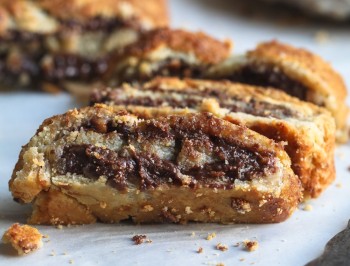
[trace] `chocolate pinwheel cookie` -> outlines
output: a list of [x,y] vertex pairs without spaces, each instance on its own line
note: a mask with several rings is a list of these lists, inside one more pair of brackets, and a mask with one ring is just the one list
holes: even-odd
[[144,82],[156,76],[197,77],[202,77],[208,68],[227,59],[231,51],[231,43],[228,41],[219,41],[204,33],[200,32],[193,32],[177,29],[162,28],[150,31],[144,34],[135,42],[127,46],[115,55],[110,69],[106,75],[106,79],[110,85],[118,85],[124,82]]
[[151,0],[147,1],[127,0],[102,0],[98,1],[88,0],[2,0],[0,7],[0,42],[1,46],[0,57],[0,87],[30,87],[43,86],[49,89],[53,86],[64,85],[66,81],[76,82],[76,85],[97,80],[99,76],[105,72],[109,63],[109,53],[118,49],[136,40],[141,32],[157,27],[164,27],[168,24],[166,5],[165,0]]
[[97,220],[110,223],[131,219],[135,222],[166,222],[183,223],[190,221],[229,223],[266,223],[283,221],[291,215],[301,198],[301,188],[299,180],[290,167],[290,160],[282,145],[242,126],[233,124],[207,113],[182,114],[142,120],[124,111],[103,105],[78,109],[45,120],[31,140],[22,149],[10,183],[10,189],[15,200],[24,203],[34,202],[34,209],[29,222],[40,224],[78,224],[91,223]]
[[227,79],[233,81],[266,87],[273,87],[281,90],[304,101],[308,101],[325,108],[329,110],[335,118],[337,129],[337,141],[341,142],[345,142],[348,137],[347,124],[348,108],[345,102],[347,91],[342,77],[326,62],[320,57],[304,49],[301,49],[274,41],[259,44],[257,48],[249,52],[242,56],[233,57],[223,63],[216,66],[211,69],[208,78],[217,79]]
[[218,82],[199,80],[181,80],[174,78],[158,78],[142,85],[134,86],[125,84],[119,88],[95,91],[91,97],[91,104],[100,102],[119,106],[120,110],[125,108],[130,112],[147,119],[172,114],[180,114],[202,112],[210,112],[219,117],[236,124],[244,125],[257,132],[275,140],[284,142],[286,150],[292,161],[292,168],[301,181],[304,188],[305,197],[317,197],[335,178],[334,158],[335,126],[334,120],[327,110],[306,102],[301,101],[281,91],[227,82]]

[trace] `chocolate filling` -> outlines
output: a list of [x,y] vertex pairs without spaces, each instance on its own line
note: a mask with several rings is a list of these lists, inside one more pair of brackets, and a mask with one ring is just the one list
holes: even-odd
[[[205,98],[216,98],[220,104],[220,107],[228,109],[233,112],[241,112],[257,116],[266,117],[273,117],[281,119],[287,117],[299,117],[299,113],[284,106],[270,103],[263,101],[258,101],[253,98],[247,98],[236,96],[230,96],[222,89],[205,88],[201,90],[188,88],[188,89],[179,91],[168,89],[165,90],[159,87],[147,88],[149,90],[159,94],[153,94],[153,98],[149,96],[127,97],[126,98],[122,88],[114,89],[115,90],[96,91],[91,95],[90,104],[92,105],[96,103],[104,103],[120,105],[136,105],[149,107],[168,106],[179,108],[198,108]],[[174,97],[174,94],[179,96],[181,97]],[[141,92],[145,90],[140,90]]]
[[130,75],[128,67],[119,73],[119,79],[123,82],[130,82],[128,83],[137,82],[146,82],[158,76],[168,77],[189,78],[201,78],[207,66],[196,65],[192,65],[188,63],[181,59],[168,58],[163,61],[158,63],[158,67],[149,73],[145,73],[138,70],[143,68],[140,65],[132,68],[139,71],[133,71],[131,75]]
[[[107,183],[118,190],[127,190],[129,182],[143,190],[157,187],[165,183],[179,185],[183,184],[184,177],[187,181],[186,184],[193,188],[199,185],[214,188],[229,189],[233,187],[236,179],[244,181],[251,180],[258,176],[265,176],[267,169],[274,172],[274,154],[270,152],[262,153],[258,151],[258,147],[245,148],[228,142],[224,139],[206,134],[193,128],[186,129],[161,122],[153,121],[137,128],[115,127],[110,122],[105,121],[106,127],[97,126],[106,134],[116,132],[125,138],[125,144],[139,142],[142,146],[142,141],[153,141],[157,143],[164,141],[173,141],[175,145],[173,159],[163,160],[156,154],[136,149],[126,145],[117,151],[90,145],[76,145],[66,146],[61,157],[58,162],[58,173],[63,175],[67,173],[73,173],[83,175],[87,178],[94,179],[104,176],[108,179]],[[198,151],[204,148],[205,155],[213,158],[202,163],[194,163],[187,166],[180,162],[185,153],[185,161],[197,162],[200,155]],[[87,130],[97,131],[92,125],[97,123],[93,122],[86,126],[81,127]]]
[[283,91],[288,94],[303,100],[307,100],[307,89],[304,85],[297,81],[289,77],[281,70],[276,71],[274,66],[265,65],[262,67],[258,65],[253,64],[249,64],[242,67],[237,70],[233,73],[226,77],[229,80],[242,83],[259,86],[266,87],[272,87]]

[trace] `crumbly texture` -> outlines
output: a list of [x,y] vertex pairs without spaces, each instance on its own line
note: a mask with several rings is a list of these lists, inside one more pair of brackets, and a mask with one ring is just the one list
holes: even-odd
[[[335,123],[331,115],[324,109],[290,96],[281,91],[227,82],[216,82],[200,80],[180,80],[176,78],[158,78],[139,86],[124,85],[118,88],[95,91],[91,96],[91,103],[105,103],[114,105],[145,118],[149,118],[167,115],[174,113],[210,112],[216,116],[236,124],[244,125],[268,137],[285,144],[285,148],[292,161],[292,168],[299,177],[304,188],[305,198],[319,196],[335,178],[334,156],[335,138]],[[244,212],[250,208],[249,204],[238,200],[235,204]]]
[[252,241],[246,240],[248,241],[244,241],[243,243],[246,250],[250,252],[255,251],[258,249],[259,245],[257,241]]
[[110,67],[108,73],[104,76],[108,83],[112,85],[120,84],[126,81],[146,81],[158,75],[163,76],[194,77],[200,77],[210,66],[223,61],[230,55],[232,45],[230,41],[220,41],[202,32],[194,32],[178,29],[160,28],[145,33],[134,43],[127,46],[121,51],[117,52],[113,60],[114,64]]
[[15,223],[5,232],[2,238],[2,242],[11,244],[17,251],[19,255],[27,254],[35,251],[40,248],[41,248],[42,244],[42,236],[39,231],[35,228],[27,225],[22,225]]
[[341,76],[333,69],[331,65],[318,56],[304,49],[295,47],[275,41],[271,41],[260,44],[253,50],[242,56],[214,68],[209,76],[213,78],[226,78],[256,85],[267,86],[272,86],[285,91],[306,101],[308,101],[325,108],[329,110],[335,118],[337,127],[337,140],[344,143],[347,139],[347,124],[348,108],[345,102],[347,92],[345,84]]
[[135,0],[104,0],[100,1],[84,0],[65,1],[57,0],[40,0],[36,1],[26,0],[6,0],[1,2],[0,13],[1,19],[0,23],[1,49],[2,56],[0,62],[1,71],[0,78],[1,88],[11,89],[16,88],[40,88],[46,91],[55,91],[69,88],[69,85],[74,86],[91,84],[91,82],[99,80],[101,75],[105,73],[110,63],[110,54],[135,41],[142,32],[158,27],[163,27],[168,25],[166,0],[152,0],[144,2]]
[[[112,223],[130,219],[137,223],[154,222],[185,223],[189,221],[226,223],[262,223],[279,222],[288,218],[295,209],[301,198],[301,187],[298,179],[290,168],[290,160],[281,145],[244,127],[235,125],[207,113],[176,115],[147,120],[142,120],[125,112],[103,105],[78,109],[45,120],[35,135],[21,152],[10,182],[10,190],[17,201],[25,203],[34,202],[34,209],[29,222],[43,224],[76,224],[91,223],[97,220]],[[249,202],[251,209],[244,214],[232,206],[232,198]],[[202,193],[202,197],[195,196]],[[188,212],[188,206],[192,212]]]

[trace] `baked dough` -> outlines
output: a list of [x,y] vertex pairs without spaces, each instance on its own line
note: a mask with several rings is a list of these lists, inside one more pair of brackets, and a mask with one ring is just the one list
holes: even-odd
[[336,137],[339,142],[345,142],[348,137],[347,123],[348,111],[345,101],[347,94],[347,90],[344,82],[341,76],[326,62],[320,57],[304,49],[298,48],[275,41],[260,43],[255,49],[246,53],[245,55],[233,57],[223,63],[211,68],[208,78],[219,79],[228,79],[232,81],[240,82],[254,85],[272,87],[282,90],[302,100],[314,103],[329,110],[335,118],[337,127]]
[[125,112],[103,105],[78,109],[45,120],[31,140],[22,149],[10,183],[10,189],[15,200],[24,203],[34,202],[34,210],[29,222],[39,224],[81,224],[99,221],[112,223],[130,219],[136,223],[157,222],[185,223],[189,221],[228,223],[267,223],[284,221],[294,211],[301,197],[301,188],[299,180],[290,167],[290,160],[280,144],[244,127],[236,125],[215,117],[209,113],[173,115],[143,121]]
[[136,0],[73,0],[69,1],[55,0],[2,0],[0,8],[0,35],[1,53],[0,66],[1,70],[0,79],[1,87],[41,87],[48,89],[54,86],[64,86],[64,81],[81,83],[94,81],[105,72],[108,66],[109,53],[118,49],[136,40],[141,32],[158,27],[168,26],[168,18],[165,0],[149,0],[144,2]]
[[293,171],[299,176],[304,188],[305,198],[319,196],[335,178],[334,156],[335,128],[334,118],[324,109],[290,96],[281,91],[227,82],[218,82],[199,80],[181,80],[174,78],[158,78],[142,85],[133,86],[126,84],[115,89],[108,89],[96,91],[91,95],[91,103],[104,103],[112,105],[119,105],[122,110],[126,107],[128,111],[146,119],[177,113],[210,112],[233,123],[244,125],[276,141],[286,142],[285,149],[291,158]]
[[142,81],[146,81],[156,76],[196,77],[200,78],[210,66],[217,64],[228,58],[231,52],[231,42],[227,40],[225,41],[220,41],[202,32],[191,32],[178,29],[160,28],[148,32],[144,34],[135,42],[127,46],[122,50],[118,51],[114,57],[113,62],[106,76],[106,80],[110,86],[118,85],[124,82]]

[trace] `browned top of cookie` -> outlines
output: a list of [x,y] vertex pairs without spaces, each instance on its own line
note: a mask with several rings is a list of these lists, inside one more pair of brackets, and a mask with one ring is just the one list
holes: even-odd
[[158,27],[168,25],[168,17],[166,5],[166,0],[150,0],[146,1],[132,0],[73,0],[69,1],[55,0],[39,0],[35,1],[25,0],[1,0],[0,13],[1,17],[0,24],[0,33],[7,29],[28,30],[33,32],[37,31],[42,32],[42,27],[47,27],[46,23],[53,24],[52,28],[61,21],[72,21],[80,23],[87,23],[91,18],[100,17],[104,19],[119,19],[123,21],[132,20],[144,27],[148,28],[157,26]]
[[232,45],[230,41],[220,41],[202,32],[191,32],[179,29],[161,28],[163,29],[156,29],[144,34],[137,42],[126,47],[123,54],[130,56],[140,57],[160,47],[166,47],[177,52],[192,53],[200,60],[206,63],[217,63],[227,58],[230,54]]
[[332,68],[330,64],[325,61],[320,57],[304,49],[295,47],[275,41],[260,43],[255,50],[248,52],[248,57],[258,61],[261,61],[274,64],[274,65],[282,67],[286,74],[298,78],[312,89],[317,87],[317,90],[323,91],[324,93],[334,95],[339,99],[343,99],[347,96],[347,91],[342,77]]

